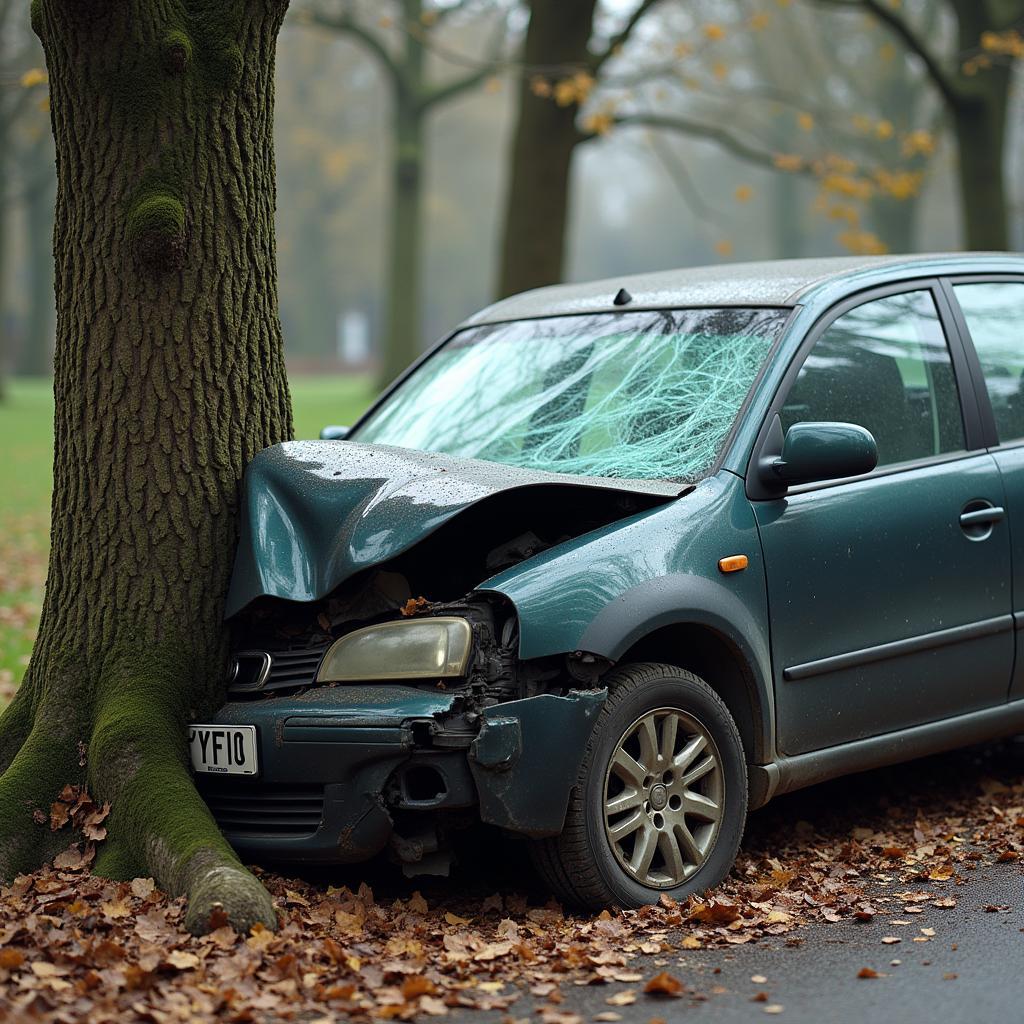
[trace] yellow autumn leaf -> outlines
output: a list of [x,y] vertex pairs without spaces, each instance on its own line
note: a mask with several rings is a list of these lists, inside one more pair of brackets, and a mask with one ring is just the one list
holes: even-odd
[[593,134],[600,135],[607,135],[611,130],[614,124],[614,118],[609,112],[597,112],[586,117],[583,122],[584,130]]
[[719,41],[725,38],[727,33],[724,27],[715,23],[704,25],[703,31],[706,38],[712,41]]
[[47,76],[45,71],[40,68],[31,68],[23,73],[20,78],[20,85],[25,88],[30,88],[47,82]]
[[714,247],[717,254],[722,257],[728,257],[732,255],[734,250],[733,242],[724,239],[717,242]]
[[926,130],[919,129],[910,132],[904,137],[902,149],[905,156],[912,156],[916,155],[929,156],[934,153],[936,144],[934,136]]
[[867,231],[846,231],[837,236],[837,241],[852,253],[856,255],[883,255],[888,252],[888,248],[883,241],[871,232]]
[[894,127],[891,121],[884,119],[875,124],[875,132],[878,138],[884,140],[891,138],[894,133]]
[[772,16],[766,12],[757,12],[750,16],[748,23],[750,28],[755,31],[759,31],[765,29],[769,24]]
[[796,172],[802,170],[805,165],[802,157],[795,154],[785,154],[779,153],[774,156],[773,161],[776,168],[785,171]]
[[805,132],[809,132],[813,131],[815,124],[815,119],[810,113],[802,112],[797,115],[797,123],[801,130]]
[[736,188],[734,195],[737,201],[743,203],[749,202],[753,195],[753,188],[748,185],[741,185]]

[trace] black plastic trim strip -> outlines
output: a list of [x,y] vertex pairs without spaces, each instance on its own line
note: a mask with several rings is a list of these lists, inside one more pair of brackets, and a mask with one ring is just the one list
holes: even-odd
[[1014,628],[1016,615],[1007,614],[988,619],[846,653],[794,666],[784,669],[783,678],[788,681],[796,681],[810,678],[832,672],[943,647],[962,642],[1009,631]]
[[[981,365],[970,331],[955,291],[957,285],[993,283],[1024,283],[1024,277],[1018,274],[1007,273],[999,274],[953,274],[942,277],[940,284],[953,320],[965,351],[988,447],[993,448],[1000,445],[996,424]],[[1019,440],[1011,438],[1011,444]]]
[[768,787],[758,795],[762,803],[775,796],[854,772],[861,772],[1020,732],[1024,727],[1024,699],[977,711],[793,757],[784,757],[763,767],[763,782]]

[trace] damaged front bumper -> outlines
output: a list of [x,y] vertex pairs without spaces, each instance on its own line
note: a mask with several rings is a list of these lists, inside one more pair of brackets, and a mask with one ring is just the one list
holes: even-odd
[[461,812],[496,826],[536,838],[561,832],[568,802],[594,721],[608,694],[605,690],[574,690],[565,695],[545,694],[479,708],[469,706],[464,695],[393,685],[317,687],[298,695],[226,704],[215,717],[216,724],[256,726],[260,769],[256,778],[200,776],[197,783],[228,840],[243,855],[260,861],[350,863],[366,860],[390,845],[402,862],[417,863],[436,848],[434,823],[447,812]]

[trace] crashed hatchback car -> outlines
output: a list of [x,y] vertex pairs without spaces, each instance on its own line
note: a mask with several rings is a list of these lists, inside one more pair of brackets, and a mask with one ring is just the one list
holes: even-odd
[[1024,537],[1024,259],[999,254],[797,261],[696,269],[536,291],[500,302],[474,316],[407,372],[342,439],[286,443],[257,454],[245,474],[242,531],[227,610],[237,643],[228,705],[190,730],[192,761],[207,801],[228,839],[249,859],[334,864],[390,855],[410,871],[444,871],[457,830],[480,820],[528,839],[540,871],[560,897],[578,906],[637,905],[710,888],[731,869],[749,808],[809,783],[1024,729],[1024,559],[1010,541]]

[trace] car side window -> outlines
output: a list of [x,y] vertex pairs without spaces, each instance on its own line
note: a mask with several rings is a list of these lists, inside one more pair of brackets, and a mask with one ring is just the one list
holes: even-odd
[[980,362],[985,383],[992,407],[1000,443],[1024,438],[1024,282],[990,282],[954,285],[954,290],[968,327]]
[[874,299],[841,315],[821,335],[810,352],[780,414],[785,431],[795,423],[809,421],[847,422],[863,426],[873,434],[878,448],[879,467],[965,449],[965,437],[957,387],[946,338],[932,294],[924,289]]

